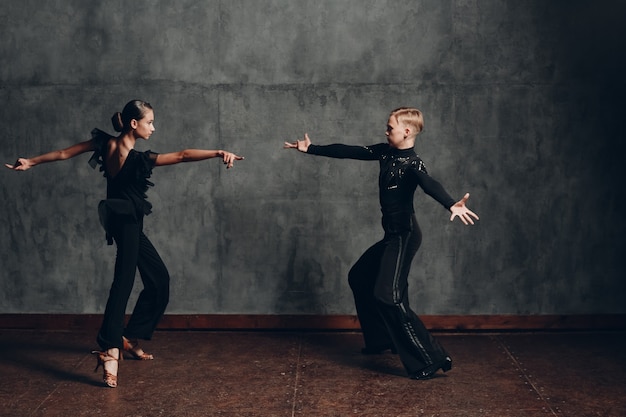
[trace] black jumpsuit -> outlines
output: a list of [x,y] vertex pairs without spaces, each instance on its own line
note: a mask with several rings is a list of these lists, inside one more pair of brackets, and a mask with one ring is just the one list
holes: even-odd
[[408,295],[408,276],[412,260],[420,245],[422,236],[414,213],[413,198],[418,185],[429,195],[449,210],[455,202],[438,181],[429,176],[422,161],[413,148],[400,150],[385,143],[369,146],[353,146],[338,144],[322,146],[310,145],[307,152],[315,155],[362,160],[378,160],[380,165],[379,184],[379,196],[382,213],[382,224],[385,237],[368,249],[351,269],[348,276],[367,351],[377,352],[394,347],[399,354],[402,362],[411,377],[428,368],[436,370],[450,363],[449,355],[427,330],[422,322],[409,306]]
[[[99,207],[100,220],[105,229],[108,243],[115,241],[117,248],[113,282],[110,291],[101,328],[97,337],[97,342],[103,350],[123,347],[122,336],[131,339],[150,339],[169,302],[169,273],[158,253],[143,231],[143,217],[151,213],[152,206],[147,200],[146,193],[149,187],[154,185],[149,180],[156,160],[157,154],[150,151],[142,152],[131,150],[119,172],[113,177],[106,170],[103,158],[106,153],[106,145],[111,136],[95,128],[92,135],[99,147],[89,161],[93,168],[99,163],[107,181],[107,199],[100,202]],[[144,287],[140,294],[135,307],[125,328],[124,324],[126,307],[134,284],[136,270],[139,270]]]

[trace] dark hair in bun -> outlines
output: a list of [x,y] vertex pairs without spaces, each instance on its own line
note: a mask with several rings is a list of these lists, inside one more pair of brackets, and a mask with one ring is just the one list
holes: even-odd
[[117,132],[121,132],[130,130],[130,123],[132,119],[141,120],[145,115],[148,110],[152,110],[152,106],[147,102],[140,100],[132,100],[126,104],[122,112],[116,112],[111,119],[113,127]]

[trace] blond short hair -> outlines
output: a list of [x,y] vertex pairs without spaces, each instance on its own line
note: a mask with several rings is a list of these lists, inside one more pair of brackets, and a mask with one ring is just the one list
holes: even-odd
[[395,117],[399,124],[407,125],[413,128],[416,136],[423,130],[424,124],[423,116],[421,111],[415,108],[409,107],[401,107],[396,109],[391,112],[389,117]]

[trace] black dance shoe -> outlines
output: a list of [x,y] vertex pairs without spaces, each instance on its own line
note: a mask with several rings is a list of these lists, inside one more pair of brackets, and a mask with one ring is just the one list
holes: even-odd
[[452,361],[450,357],[446,357],[443,361],[428,366],[420,371],[410,374],[409,378],[416,380],[427,380],[433,378],[440,368],[444,373],[452,369]]
[[390,344],[388,345],[383,345],[376,347],[365,347],[361,349],[361,353],[365,355],[376,355],[381,354],[388,350],[391,350],[391,353],[396,354],[398,353],[394,345]]

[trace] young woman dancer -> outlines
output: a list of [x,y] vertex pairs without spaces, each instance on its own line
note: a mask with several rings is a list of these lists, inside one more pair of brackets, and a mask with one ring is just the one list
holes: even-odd
[[[92,130],[92,139],[75,144],[65,149],[47,153],[31,158],[18,158],[14,165],[5,164],[8,168],[18,171],[24,171],[39,164],[68,159],[87,152],[94,152],[89,162],[94,169],[99,163],[107,183],[107,199],[100,202],[98,209],[101,222],[106,231],[108,244],[116,243],[117,249],[114,276],[97,341],[102,350],[92,352],[98,355],[96,370],[102,365],[104,383],[110,387],[117,387],[118,362],[123,351],[137,359],[146,360],[154,358],[139,347],[138,339],[150,340],[156,327],[164,312],[169,300],[169,273],[155,248],[143,231],[143,216],[150,214],[152,206],[147,200],[146,191],[154,184],[149,181],[153,168],[185,162],[200,161],[212,158],[221,158],[228,168],[232,168],[234,161],[244,159],[233,153],[221,150],[208,150],[190,149],[171,153],[137,152],[134,147],[138,139],[148,140],[155,130],[153,109],[149,103],[139,100],[133,100],[126,104],[122,112],[116,112],[112,118],[113,128],[121,134],[113,136],[97,129]],[[125,311],[134,283],[136,270],[139,270],[144,287],[140,294],[128,323],[124,326]]]
[[429,176],[422,160],[414,151],[416,136],[423,130],[423,115],[418,109],[403,107],[392,111],[388,119],[386,132],[387,142],[369,146],[353,146],[337,144],[323,146],[313,145],[306,133],[303,140],[285,142],[284,147],[309,154],[337,158],[379,161],[379,197],[382,213],[383,239],[368,249],[350,270],[348,277],[363,334],[365,345],[362,352],[366,354],[381,353],[389,348],[398,354],[411,379],[428,379],[433,377],[439,369],[447,372],[452,366],[452,359],[438,342],[427,330],[420,319],[410,308],[408,297],[408,276],[412,260],[421,243],[422,236],[414,213],[413,198],[418,185],[429,195],[451,212],[451,222],[457,216],[466,225],[474,223],[479,217],[465,206],[469,193],[457,202],[448,194],[439,182]]

